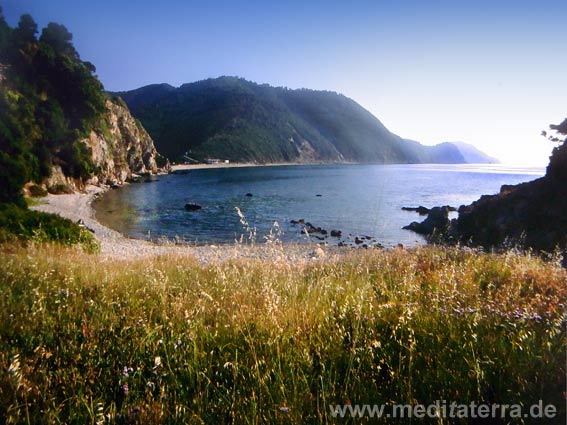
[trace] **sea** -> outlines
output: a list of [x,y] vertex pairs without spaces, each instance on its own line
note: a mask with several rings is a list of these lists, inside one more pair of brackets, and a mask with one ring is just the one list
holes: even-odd
[[[165,240],[191,244],[258,243],[269,241],[355,245],[356,238],[389,247],[402,243],[407,247],[427,243],[422,237],[402,227],[414,221],[421,221],[425,218],[414,212],[403,211],[402,207],[429,207],[448,205],[456,207],[473,202],[482,195],[498,193],[502,185],[515,184],[536,179],[544,175],[545,168],[512,167],[501,165],[419,165],[324,164],[318,165],[253,166],[247,167],[191,169],[183,172],[154,177],[144,183],[132,184],[107,192],[93,203],[99,221],[129,237],[156,241]],[[320,233],[307,234],[300,220],[327,231],[327,235]],[[184,207],[187,203],[202,206],[198,211],[189,211]],[[342,237],[330,237],[331,230],[340,231]]]

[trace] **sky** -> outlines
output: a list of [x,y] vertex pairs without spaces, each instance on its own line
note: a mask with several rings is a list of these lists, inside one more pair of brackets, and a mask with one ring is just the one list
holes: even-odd
[[0,0],[7,22],[14,27],[22,13],[31,13],[41,29],[50,22],[63,23],[74,36],[74,43],[82,58],[95,64],[99,78],[109,91],[128,90],[155,83],[181,84],[224,75],[239,76],[255,82],[287,87],[337,91],[353,99],[371,112],[391,131],[400,136],[429,144],[451,141],[465,141],[508,164],[546,166],[553,144],[540,136],[541,131],[567,117],[567,57],[565,53],[567,0],[437,1],[375,0],[371,1],[297,0],[278,1],[234,0],[183,1],[109,0]]

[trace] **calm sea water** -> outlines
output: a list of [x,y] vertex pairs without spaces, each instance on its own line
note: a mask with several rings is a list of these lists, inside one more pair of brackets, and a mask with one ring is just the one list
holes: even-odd
[[[515,184],[535,179],[544,173],[544,169],[514,168],[492,165],[300,165],[191,170],[186,174],[173,174],[158,177],[155,182],[135,184],[108,192],[94,204],[97,217],[100,221],[128,236],[145,239],[178,238],[193,243],[217,243],[232,242],[247,233],[235,209],[240,209],[251,227],[257,230],[256,241],[262,241],[277,221],[283,233],[281,237],[284,241],[297,241],[308,240],[299,227],[289,221],[302,219],[329,231],[333,229],[342,230],[343,240],[364,235],[373,236],[386,247],[402,243],[409,246],[424,243],[423,239],[414,233],[400,228],[414,221],[420,221],[424,219],[413,212],[401,211],[402,206],[432,206],[447,205],[458,207],[476,200],[483,194],[497,194],[502,184]],[[189,212],[184,207],[190,201],[202,206],[201,211]],[[337,243],[338,239],[328,237],[329,243]]]

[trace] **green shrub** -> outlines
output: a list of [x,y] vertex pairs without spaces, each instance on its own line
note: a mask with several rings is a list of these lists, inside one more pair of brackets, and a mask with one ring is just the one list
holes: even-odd
[[48,192],[52,194],[69,194],[73,193],[73,191],[68,185],[61,183],[55,185],[48,188]]
[[158,168],[162,168],[166,167],[168,163],[168,159],[165,157],[159,154],[157,154],[155,158],[156,164]]
[[91,253],[98,251],[98,243],[89,231],[81,227],[69,220],[60,216],[36,211],[32,211],[12,204],[0,204],[0,242],[26,241],[47,242],[54,242],[66,245],[81,245],[84,250]]
[[28,190],[31,197],[43,197],[47,196],[48,192],[46,189],[41,186],[35,184],[30,186],[29,186]]

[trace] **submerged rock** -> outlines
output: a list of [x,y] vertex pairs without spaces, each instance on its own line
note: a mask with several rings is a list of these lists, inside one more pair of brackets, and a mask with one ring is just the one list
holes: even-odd
[[202,206],[199,205],[195,203],[187,203],[184,208],[188,211],[197,211],[202,209]]
[[304,227],[308,234],[309,233],[316,233],[327,234],[327,231],[319,227],[313,225],[309,222],[307,222],[303,225],[306,227]]

